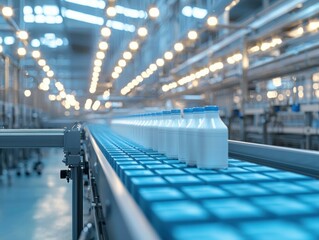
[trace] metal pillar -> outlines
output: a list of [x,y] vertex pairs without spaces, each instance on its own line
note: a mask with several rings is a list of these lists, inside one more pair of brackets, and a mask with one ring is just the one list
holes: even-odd
[[242,94],[241,97],[241,112],[243,116],[242,118],[241,125],[241,140],[244,141],[246,140],[245,127],[245,105],[248,99],[248,80],[247,73],[249,66],[249,60],[247,50],[247,44],[246,37],[243,37],[242,42],[242,57],[241,76],[242,76],[240,84]]
[[72,189],[72,235],[73,240],[77,240],[79,237],[81,233],[83,226],[83,175],[82,171],[81,166],[74,166],[76,167],[71,167]]

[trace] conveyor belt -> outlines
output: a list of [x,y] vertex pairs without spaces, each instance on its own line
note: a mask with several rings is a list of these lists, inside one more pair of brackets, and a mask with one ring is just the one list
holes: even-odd
[[224,240],[239,239],[319,239],[319,181],[308,176],[234,159],[229,159],[229,168],[222,170],[203,170],[189,167],[175,159],[169,159],[163,155],[135,144],[112,133],[106,126],[93,125],[87,126],[108,161],[158,233],[164,239],[220,239]]

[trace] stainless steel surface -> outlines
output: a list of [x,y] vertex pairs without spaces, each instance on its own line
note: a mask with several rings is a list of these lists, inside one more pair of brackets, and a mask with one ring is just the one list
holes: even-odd
[[252,143],[248,143],[229,140],[229,150],[230,156],[253,161],[262,164],[266,164],[277,167],[282,168],[312,176],[319,178],[319,152],[315,151],[303,150],[273,146]]

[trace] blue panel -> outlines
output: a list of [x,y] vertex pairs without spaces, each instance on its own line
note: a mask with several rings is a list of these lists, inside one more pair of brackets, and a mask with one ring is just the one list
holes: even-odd
[[262,210],[253,205],[247,201],[235,198],[227,198],[229,199],[224,199],[208,200],[203,202],[203,205],[212,213],[217,217],[221,219],[226,219],[247,218],[253,218],[265,216]]
[[162,221],[167,222],[184,221],[205,220],[209,218],[209,214],[200,205],[190,201],[176,201],[172,202],[164,202],[156,203],[152,204],[151,209],[154,213],[154,215],[160,219]]
[[203,182],[199,179],[193,176],[189,175],[186,175],[182,176],[166,176],[165,179],[172,184],[195,184]]
[[240,235],[236,230],[228,225],[224,224],[214,224],[210,223],[212,224],[195,224],[181,225],[174,228],[172,232],[173,236],[174,239],[179,240],[195,240],[199,239],[200,240],[240,240],[245,239],[240,236]]
[[229,194],[223,190],[219,188],[211,186],[203,185],[199,185],[201,186],[186,186],[181,188],[181,190],[187,194],[189,196],[194,199],[215,198],[224,197],[229,196]]
[[197,175],[198,177],[207,182],[234,182],[238,180],[234,178],[225,174],[218,174],[210,175],[212,174],[209,174],[205,175]]
[[301,202],[299,202],[291,198],[283,196],[269,196],[267,197],[263,197],[255,198],[254,197],[253,202],[258,205],[272,213],[281,216],[287,215],[306,214],[311,213],[315,210],[313,208]]
[[273,191],[277,193],[286,194],[301,193],[308,192],[310,191],[306,188],[292,183],[286,182],[273,182],[269,183],[260,183],[260,185]]
[[158,169],[160,170],[155,170],[155,174],[156,173],[160,175],[181,175],[186,174],[185,172],[179,169]]
[[269,177],[262,174],[256,173],[245,173],[241,174],[233,174],[231,175],[241,180],[246,181],[254,181],[269,180],[273,180],[273,179]]
[[271,192],[265,189],[252,184],[246,183],[239,184],[237,183],[235,184],[233,184],[221,185],[221,187],[229,192],[233,193],[234,195],[241,196],[248,196],[261,195],[270,194]]
[[315,239],[312,236],[298,226],[287,221],[277,220],[272,220],[268,221],[259,221],[240,224],[243,231],[243,233],[247,235],[249,239],[268,240],[270,239],[275,240],[283,240],[288,239],[290,240],[295,239],[306,240]]
[[279,171],[281,172],[274,172],[264,173],[269,176],[280,180],[293,179],[312,179],[308,177],[303,175],[291,172],[285,172]]

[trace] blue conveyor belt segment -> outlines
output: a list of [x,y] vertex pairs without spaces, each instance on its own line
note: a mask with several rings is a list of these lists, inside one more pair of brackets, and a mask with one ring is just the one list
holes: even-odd
[[175,159],[170,159],[155,151],[144,148],[115,134],[107,126],[97,125],[89,125],[89,129],[106,158],[160,236],[165,239],[270,239],[319,239],[319,181],[310,177],[298,174],[235,159],[229,159],[229,168],[222,170],[203,170],[189,167]]

